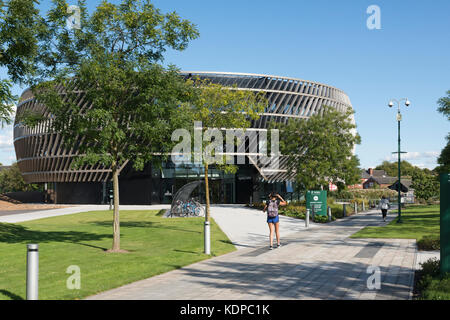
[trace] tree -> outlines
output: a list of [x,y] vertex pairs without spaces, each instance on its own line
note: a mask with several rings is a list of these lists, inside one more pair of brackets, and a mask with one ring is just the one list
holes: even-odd
[[440,107],[438,108],[438,112],[442,113],[445,117],[446,115],[448,119],[450,122],[450,90],[448,90],[447,93],[447,97],[443,97],[438,100],[438,104]]
[[435,197],[439,195],[439,189],[440,187],[439,182],[436,176],[427,174],[421,171],[418,171],[413,174],[412,179],[412,183],[411,188],[413,188],[415,197],[422,199],[427,201],[429,199]]
[[13,163],[9,168],[3,169],[0,173],[0,193],[16,192],[21,191],[32,191],[39,190],[39,186],[35,184],[26,184],[19,169],[17,163]]
[[[450,171],[450,133],[447,137],[447,144],[441,152],[440,157],[439,155],[438,161],[439,167],[436,168],[439,173],[449,173]],[[447,116],[448,120],[450,120],[450,90],[448,91],[447,92],[447,97],[443,97],[438,100],[439,107],[438,110],[441,113],[445,116]]]
[[[190,113],[193,121],[199,121],[202,125],[201,130],[202,142],[201,151],[194,146],[194,157],[201,155],[201,161],[204,167],[204,174],[206,201],[206,208],[205,223],[209,223],[210,217],[210,200],[208,172],[210,165],[214,165],[223,170],[230,173],[235,173],[237,168],[234,164],[227,164],[226,156],[220,154],[220,150],[223,149],[223,141],[219,132],[223,129],[243,129],[248,128],[251,124],[251,120],[257,119],[264,110],[267,104],[264,93],[260,92],[257,94],[250,91],[240,90],[236,90],[235,87],[224,87],[207,81],[203,81],[196,79],[194,81],[196,89],[196,97],[190,106]],[[215,133],[207,130],[219,129]],[[212,136],[207,136],[212,132]]]
[[342,185],[341,181],[347,185],[358,183],[360,177],[359,160],[353,153],[354,144],[360,144],[360,136],[351,132],[357,127],[350,121],[351,111],[343,113],[329,107],[324,107],[323,113],[312,115],[309,119],[290,120],[287,125],[276,125],[280,130],[280,146],[282,154],[289,157],[287,164],[289,171],[295,174],[297,185],[304,191],[327,186],[330,181]]
[[[398,162],[395,162],[383,161],[381,165],[378,166],[374,169],[379,170],[384,170],[388,176],[395,177],[397,176],[398,172]],[[405,160],[400,161],[401,172],[403,176],[409,176],[411,177],[415,172],[423,170],[413,165],[409,162]]]
[[0,67],[6,67],[10,79],[0,79],[0,121],[2,125],[12,123],[13,106],[17,101],[18,97],[11,93],[11,88],[13,83],[23,83],[28,73],[32,71],[34,65],[33,61],[37,54],[37,45],[39,33],[42,29],[39,24],[39,20],[38,10],[34,8],[35,0],[16,0],[4,1],[0,0]]
[[66,21],[69,16],[67,1],[54,0],[45,22],[46,32],[38,44],[39,54],[36,60],[36,74],[28,74],[30,83],[34,83],[33,92],[36,97],[45,107],[47,118],[40,118],[35,114],[21,114],[21,119],[30,126],[46,120],[51,131],[61,134],[66,147],[79,150],[75,165],[98,164],[111,169],[114,194],[113,241],[111,252],[120,252],[119,184],[118,179],[121,169],[131,160],[135,169],[141,170],[146,162],[162,160],[172,148],[170,133],[184,122],[183,105],[193,97],[193,85],[180,77],[177,69],[172,66],[166,69],[159,65],[167,48],[182,50],[186,48],[189,41],[199,36],[195,25],[186,20],[182,20],[176,13],[162,14],[148,0],[140,1],[124,0],[118,5],[103,1],[89,17],[84,1],[79,1],[81,29],[65,29]]
[[436,169],[438,173],[449,173],[450,171],[450,134],[447,138],[447,144],[443,149],[440,154],[437,161],[439,165]]
[[14,111],[13,106],[16,101],[17,101],[17,97],[11,93],[11,82],[7,80],[0,80],[0,122],[3,128],[4,124],[8,124],[12,123],[11,116]]

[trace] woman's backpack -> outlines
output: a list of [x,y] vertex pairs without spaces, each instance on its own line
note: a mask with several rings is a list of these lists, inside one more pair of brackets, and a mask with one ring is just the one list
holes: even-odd
[[270,217],[274,217],[278,216],[278,204],[276,200],[269,200],[268,208],[267,209],[269,218]]

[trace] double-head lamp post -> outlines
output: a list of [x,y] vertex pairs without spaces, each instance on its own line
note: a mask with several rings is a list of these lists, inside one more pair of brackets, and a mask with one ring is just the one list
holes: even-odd
[[400,125],[402,118],[400,111],[400,106],[402,101],[405,101],[405,105],[406,107],[410,106],[410,101],[406,98],[398,100],[394,99],[391,99],[389,103],[389,107],[393,107],[395,102],[397,104],[398,108],[397,116],[398,128],[398,152],[392,152],[398,154],[398,182],[397,186],[398,192],[398,218],[397,223],[402,223],[401,214],[401,153],[407,153],[401,151]]

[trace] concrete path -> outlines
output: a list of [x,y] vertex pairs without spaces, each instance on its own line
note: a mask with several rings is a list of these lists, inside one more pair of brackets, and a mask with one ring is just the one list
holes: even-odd
[[[0,222],[7,223],[15,223],[28,221],[51,217],[91,211],[109,210],[109,205],[77,205],[70,207],[62,208],[46,210],[34,210],[29,212],[25,212],[19,213],[11,212],[6,215],[0,215]],[[121,205],[120,208],[122,210],[155,210],[166,209],[170,207],[169,205],[148,205],[144,206],[134,205]]]
[[[216,222],[238,250],[246,248],[253,248],[258,247],[265,243],[269,244],[269,231],[267,223],[267,214],[259,210],[249,208],[242,205],[215,205],[211,207],[211,215]],[[280,216],[280,230],[281,240],[287,236],[305,229],[305,221],[285,216]],[[310,223],[310,228],[316,228],[323,225],[319,224]],[[277,243],[275,239],[274,244]]]
[[[212,300],[217,299],[233,300],[280,299],[410,299],[412,290],[416,252],[415,240],[349,239],[350,235],[368,225],[376,226],[386,224],[381,220],[379,211],[373,211],[325,225],[291,233],[284,238],[284,247],[268,251],[267,240],[261,242],[257,248],[252,247],[244,248],[231,253],[187,266],[183,268],[140,281],[93,296],[88,299],[170,299]],[[253,238],[241,238],[242,243],[251,246],[259,239],[259,235]],[[381,281],[381,289],[369,288],[367,284],[377,284],[370,279],[376,279],[378,274]],[[219,210],[215,217],[219,224],[222,218]],[[225,232],[237,232],[237,227]],[[388,222],[395,218],[389,215]],[[240,228],[245,228],[241,218],[241,224]]]

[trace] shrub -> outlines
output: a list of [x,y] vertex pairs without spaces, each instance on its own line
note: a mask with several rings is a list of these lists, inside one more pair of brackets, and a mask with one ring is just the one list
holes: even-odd
[[326,216],[319,215],[315,215],[314,220],[315,223],[327,223],[328,221],[328,217]]
[[421,268],[416,274],[417,280],[415,290],[419,295],[419,299],[434,300],[450,300],[450,273],[443,276],[440,275],[440,260],[433,258],[421,264]]
[[440,235],[428,235],[430,236],[425,236],[420,239],[417,243],[419,250],[427,251],[438,250],[440,249]]

